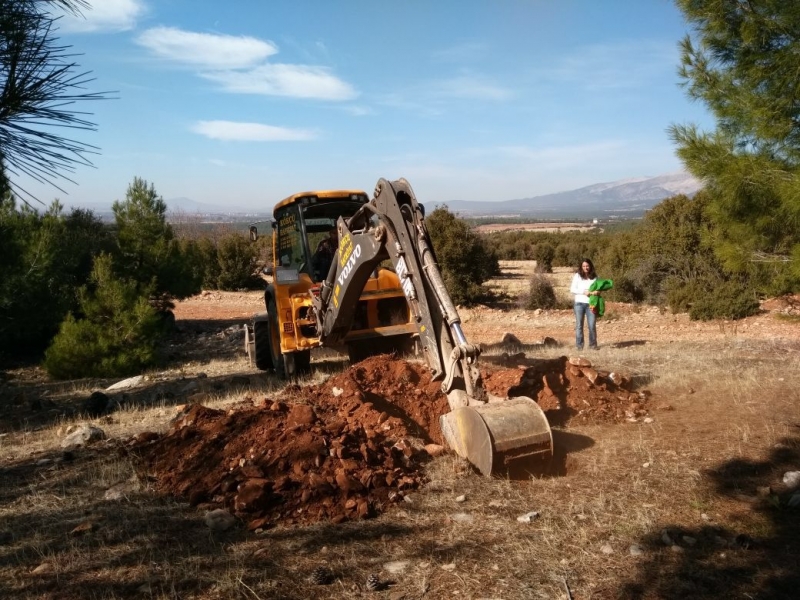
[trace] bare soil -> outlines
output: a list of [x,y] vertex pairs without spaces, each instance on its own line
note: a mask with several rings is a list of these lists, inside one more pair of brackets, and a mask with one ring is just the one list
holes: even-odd
[[[90,392],[105,389],[116,380],[53,382],[35,366],[10,369],[0,377],[0,597],[61,599],[86,598],[430,598],[794,598],[800,582],[800,527],[783,474],[800,468],[800,298],[765,300],[762,313],[741,321],[698,323],[658,308],[611,303],[598,328],[600,351],[576,352],[571,310],[524,311],[515,302],[533,271],[532,262],[503,262],[503,275],[492,282],[500,298],[496,304],[459,309],[467,338],[484,346],[480,367],[487,390],[497,395],[525,395],[539,402],[553,426],[556,454],[552,463],[484,478],[450,453],[438,455],[438,418],[447,408],[446,400],[422,363],[375,357],[354,366],[330,350],[313,352],[314,377],[288,386],[251,366],[244,355],[242,325],[263,308],[262,292],[206,292],[177,304],[178,333],[164,350],[169,362],[132,389],[108,393],[118,408],[96,419],[81,415]],[[59,446],[68,426],[88,422],[105,429],[108,440],[68,453]],[[235,514],[238,525],[226,532],[208,531],[203,515],[218,507]],[[562,295],[571,273],[563,269],[552,275]],[[322,566],[331,573],[322,586],[309,576]],[[378,591],[366,587],[368,574],[378,575]]]

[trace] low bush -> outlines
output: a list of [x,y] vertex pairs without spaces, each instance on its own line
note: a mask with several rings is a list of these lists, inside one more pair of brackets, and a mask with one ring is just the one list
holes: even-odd
[[140,282],[120,279],[114,276],[111,255],[103,254],[96,259],[90,278],[90,283],[79,291],[80,316],[69,314],[62,323],[58,333],[45,353],[44,367],[53,378],[68,379],[95,376],[99,377],[126,376],[138,373],[157,362],[157,347],[164,330],[163,322],[148,299],[154,288],[142,290]]
[[532,310],[539,309],[551,309],[557,307],[557,299],[553,285],[549,278],[543,274],[536,273],[532,277],[530,281],[528,292],[523,299],[523,304],[524,308]]

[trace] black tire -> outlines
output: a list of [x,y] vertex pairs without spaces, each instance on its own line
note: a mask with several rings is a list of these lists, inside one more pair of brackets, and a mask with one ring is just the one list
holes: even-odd
[[268,321],[255,321],[253,325],[255,364],[258,369],[266,371],[273,369],[273,359],[270,347],[270,325]]
[[280,332],[276,305],[274,297],[270,296],[267,302],[268,317],[269,341],[269,348],[272,365],[279,379],[287,379],[287,371],[284,357],[281,353],[280,348]]
[[295,361],[295,374],[299,376],[306,375],[311,372],[311,350],[306,350],[304,351],[298,351],[294,353]]

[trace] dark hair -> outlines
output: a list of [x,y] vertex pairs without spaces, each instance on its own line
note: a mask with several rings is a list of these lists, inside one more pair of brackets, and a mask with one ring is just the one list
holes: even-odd
[[[583,279],[594,279],[597,277],[593,263],[590,258],[584,258],[578,263],[577,272]],[[587,278],[584,274],[582,268],[582,263],[588,263],[590,267],[590,271]]]

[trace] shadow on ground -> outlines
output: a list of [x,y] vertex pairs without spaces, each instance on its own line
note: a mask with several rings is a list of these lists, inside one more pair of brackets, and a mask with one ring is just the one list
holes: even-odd
[[762,460],[733,460],[722,463],[704,473],[710,494],[736,503],[736,514],[740,515],[740,527],[736,529],[714,525],[713,521],[695,528],[662,526],[646,535],[640,542],[648,558],[642,562],[635,577],[616,592],[609,593],[612,598],[690,598],[694,599],[743,598],[778,600],[799,598],[800,590],[800,508],[787,505],[794,492],[782,485],[782,477],[785,472],[797,469],[800,464],[800,434],[783,440]]

